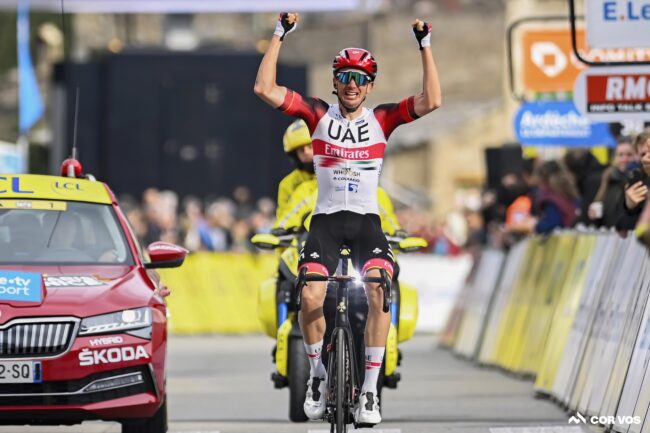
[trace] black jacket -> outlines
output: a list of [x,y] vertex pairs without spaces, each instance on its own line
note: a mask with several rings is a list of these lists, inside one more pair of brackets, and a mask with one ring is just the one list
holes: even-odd
[[601,185],[601,189],[596,197],[596,201],[600,200],[603,204],[603,213],[599,224],[606,227],[614,227],[624,211],[625,189],[626,183],[625,174],[616,168],[612,167],[603,172],[603,185]]

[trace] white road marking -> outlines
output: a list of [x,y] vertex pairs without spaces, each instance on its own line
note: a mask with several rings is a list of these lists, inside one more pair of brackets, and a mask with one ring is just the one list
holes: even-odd
[[207,431],[205,430],[180,430],[176,431],[171,431],[168,433],[220,433],[220,431],[212,430]]
[[540,426],[536,427],[522,427],[500,428],[490,428],[490,433],[584,433],[583,429],[577,426],[568,427],[566,426]]
[[[355,429],[351,428],[353,429],[347,430],[352,432],[356,431],[364,433],[401,433],[401,429],[370,429],[366,428],[360,429]],[[308,432],[306,433],[330,433],[329,429],[325,430],[308,430]]]

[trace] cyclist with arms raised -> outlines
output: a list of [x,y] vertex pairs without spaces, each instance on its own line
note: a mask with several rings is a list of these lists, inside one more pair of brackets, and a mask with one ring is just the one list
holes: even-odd
[[[284,36],[296,30],[299,14],[281,13],[274,34],[260,65],[255,84],[255,93],[268,104],[291,116],[303,118],[311,133],[318,190],[318,196],[307,241],[301,253],[299,267],[310,273],[333,275],[337,267],[340,245],[345,244],[351,246],[355,268],[361,266],[361,274],[378,277],[381,267],[392,277],[393,269],[393,255],[381,228],[377,203],[377,187],[387,140],[395,128],[429,113],[441,105],[441,93],[437,71],[430,47],[431,25],[418,20],[413,25],[413,31],[420,49],[423,72],[423,92],[396,103],[380,105],[373,109],[362,107],[366,97],[372,90],[377,73],[377,63],[369,51],[358,48],[345,48],[337,55],[333,64],[333,87],[339,103],[329,104],[321,99],[305,97],[276,83],[277,60]],[[321,419],[325,411],[326,372],[321,357],[325,325],[323,307],[326,291],[326,282],[311,282],[302,290],[300,321],[311,372],[304,409],[310,419]],[[377,382],[390,326],[390,314],[382,312],[383,296],[380,284],[366,284],[369,311],[365,335],[366,374],[355,415],[357,423],[376,424],[381,421],[377,391]]]

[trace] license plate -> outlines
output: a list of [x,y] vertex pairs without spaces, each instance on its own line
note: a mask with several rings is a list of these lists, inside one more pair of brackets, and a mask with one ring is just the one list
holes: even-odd
[[0,362],[0,383],[34,383],[42,381],[41,363],[33,361],[17,361],[15,362]]

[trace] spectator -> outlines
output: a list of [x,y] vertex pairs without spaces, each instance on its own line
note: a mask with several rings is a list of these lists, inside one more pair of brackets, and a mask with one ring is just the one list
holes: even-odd
[[578,217],[580,200],[579,195],[569,175],[559,162],[555,161],[548,161],[540,166],[539,171],[540,184],[537,199],[536,205],[539,216],[535,224],[535,232],[539,234],[547,234],[557,228],[564,227],[572,227],[575,223]]
[[623,204],[625,197],[626,172],[630,164],[638,159],[636,150],[630,137],[623,137],[618,142],[615,149],[613,165],[604,171],[602,176],[601,185],[594,199],[594,202],[589,206],[588,213],[589,219],[600,226],[609,227],[614,227],[623,210]]
[[203,244],[202,239],[206,239],[208,228],[207,223],[203,215],[201,201],[197,198],[193,196],[188,196],[183,201],[183,214],[179,221],[181,237],[184,245],[189,251],[198,251],[207,249],[207,245]]
[[588,149],[572,149],[565,154],[564,161],[566,167],[573,177],[574,183],[581,199],[581,205],[579,218],[579,222],[589,224],[588,209],[600,187],[602,175],[605,168],[598,161]]
[[250,191],[247,186],[239,185],[234,189],[233,193],[233,197],[236,205],[234,215],[237,220],[247,219],[254,211],[254,205],[253,207]]
[[224,251],[229,250],[232,244],[232,236],[230,231],[233,221],[234,207],[230,201],[222,199],[213,203],[208,207],[207,214],[208,229],[202,241],[210,251]]
[[616,229],[622,232],[635,229],[637,223],[641,212],[646,202],[648,191],[648,185],[650,185],[650,129],[647,129],[636,137],[634,144],[641,163],[641,168],[630,170],[626,175],[625,198],[623,202],[623,211],[620,215],[615,225]]
[[248,252],[253,251],[252,245],[249,240],[251,235],[249,224],[246,220],[238,220],[233,223],[230,231],[231,237],[231,242],[230,249],[235,252]]
[[[534,158],[524,160],[524,165],[521,178],[522,184],[517,187],[519,196],[507,207],[505,224],[506,230],[525,222],[536,213],[533,205],[536,201],[538,191],[537,164],[538,160]],[[509,243],[515,242],[518,238],[516,235],[515,238],[510,240]]]
[[571,177],[558,161],[546,161],[538,168],[539,188],[535,203],[535,209],[538,217],[530,216],[526,220],[510,226],[508,230],[512,232],[526,234],[531,233],[548,234],[557,228],[571,227],[575,224],[579,210],[579,197],[575,187],[572,182]]
[[162,230],[159,223],[160,201],[160,193],[158,189],[154,188],[149,188],[144,191],[143,196],[144,217],[144,221],[146,225],[146,231],[143,238],[145,245],[148,245],[161,239]]

